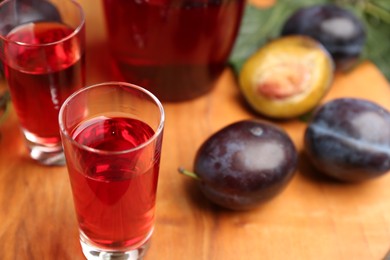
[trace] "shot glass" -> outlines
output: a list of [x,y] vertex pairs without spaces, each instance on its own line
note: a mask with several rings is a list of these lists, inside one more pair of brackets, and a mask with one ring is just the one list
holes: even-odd
[[63,101],[73,92],[84,86],[85,80],[85,17],[81,6],[72,0],[5,0],[0,3],[0,55],[11,96],[28,148],[31,157],[44,165],[65,165],[59,130],[58,121],[58,112]]
[[59,124],[73,195],[75,208],[80,230],[80,241],[84,255],[88,259],[141,259],[145,253],[154,227],[156,193],[158,180],[161,149],[164,125],[164,110],[158,99],[148,91],[135,85],[121,82],[109,82],[88,87],[74,93],[63,104],[59,114]]

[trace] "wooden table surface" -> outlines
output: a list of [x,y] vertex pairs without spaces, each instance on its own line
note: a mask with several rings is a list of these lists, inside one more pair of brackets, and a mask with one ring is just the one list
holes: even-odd
[[[345,184],[318,177],[302,156],[295,177],[281,194],[266,204],[254,210],[243,212],[234,212],[221,209],[208,202],[201,194],[191,179],[177,173],[177,167],[182,166],[192,169],[194,156],[198,147],[209,135],[230,123],[247,118],[262,118],[249,110],[243,101],[232,73],[228,68],[211,93],[191,101],[173,104],[164,104],[166,112],[166,124],[158,191],[156,215],[156,227],[146,259],[184,260],[321,259],[383,259],[390,247],[390,174],[374,180],[357,184]],[[84,259],[78,240],[78,231],[66,167],[46,167],[29,160],[13,109],[12,109],[9,117],[0,127],[0,259],[70,259],[75,260]],[[376,67],[366,62],[347,75],[336,75],[332,88],[324,101],[339,97],[349,96],[367,98],[390,109],[390,86]],[[109,56],[107,52],[101,6],[98,1],[82,0],[87,17],[87,84],[117,79],[108,66]],[[299,151],[302,152],[302,140],[305,124],[297,120],[275,122],[283,127],[294,141]]]

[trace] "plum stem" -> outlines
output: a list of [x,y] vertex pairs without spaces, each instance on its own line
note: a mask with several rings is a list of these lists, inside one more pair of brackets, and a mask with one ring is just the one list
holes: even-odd
[[196,173],[189,171],[182,167],[179,167],[178,169],[179,173],[180,173],[186,176],[193,178],[197,180],[201,180],[201,179]]

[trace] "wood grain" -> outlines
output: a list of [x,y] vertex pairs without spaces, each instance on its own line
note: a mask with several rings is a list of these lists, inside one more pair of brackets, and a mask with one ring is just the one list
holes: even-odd
[[[390,175],[360,184],[342,184],[318,176],[302,154],[296,175],[286,189],[272,201],[254,210],[243,212],[234,212],[221,209],[211,204],[201,195],[193,180],[178,174],[177,167],[182,166],[191,169],[197,148],[209,135],[230,123],[247,118],[262,118],[250,111],[243,101],[232,72],[227,68],[212,92],[200,98],[188,102],[163,104],[167,115],[158,192],[156,227],[146,259],[175,260],[300,259],[383,259],[390,246]],[[84,259],[78,241],[78,232],[66,167],[43,167],[28,158],[13,110],[8,119],[0,127],[0,259],[69,259],[73,260]],[[338,97],[352,96],[370,99],[390,109],[390,91],[389,84],[374,65],[366,62],[348,74],[335,76],[334,84],[323,102]],[[101,6],[94,1],[82,0],[87,16],[87,84],[119,79],[109,68],[109,56],[107,52]],[[288,132],[301,153],[302,139],[305,124],[299,120],[275,121]]]

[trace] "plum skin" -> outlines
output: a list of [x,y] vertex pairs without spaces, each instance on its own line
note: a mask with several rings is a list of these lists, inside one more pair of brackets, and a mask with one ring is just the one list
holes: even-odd
[[305,131],[304,138],[304,149],[306,154],[313,165],[319,172],[336,179],[343,181],[352,182],[363,181],[381,176],[390,170],[390,113],[384,108],[373,102],[364,99],[350,98],[340,98],[329,102],[320,107],[314,114]]
[[[48,21],[57,22],[62,22],[61,14],[60,14],[55,5],[47,1],[37,0],[19,0],[21,1],[16,1],[15,5],[11,5],[5,9],[6,12],[10,8],[15,8],[16,10],[11,11],[22,13],[18,15],[20,16],[14,17],[15,15],[13,12],[8,12],[11,14],[2,14],[8,19],[3,19],[0,23],[0,29],[3,33],[7,33],[17,25],[12,22],[15,20],[17,20],[19,24]],[[7,17],[11,15],[13,17]]]
[[279,127],[267,121],[257,120],[243,120],[227,126],[209,137],[198,150],[195,159],[195,172],[201,180],[198,185],[203,194],[214,203],[226,208],[234,210],[248,210],[272,198],[283,190],[292,178],[296,168],[297,160],[297,153],[294,144],[286,133]]
[[311,37],[322,43],[332,56],[335,62],[337,70],[344,71],[353,67],[357,62],[364,48],[366,40],[366,31],[362,21],[350,11],[334,4],[319,4],[300,8],[286,20],[281,32],[281,36],[298,34]]

